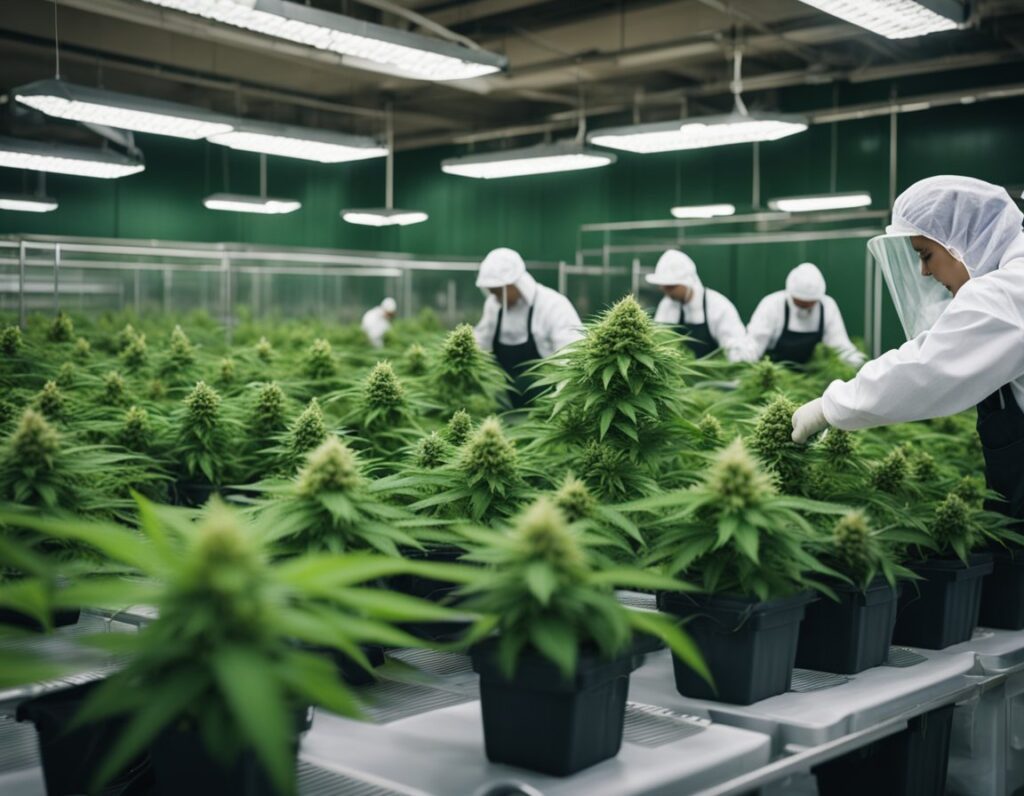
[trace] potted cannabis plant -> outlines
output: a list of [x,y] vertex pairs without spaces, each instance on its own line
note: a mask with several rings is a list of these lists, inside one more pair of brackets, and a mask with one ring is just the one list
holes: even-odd
[[432,356],[428,376],[438,403],[450,411],[465,408],[477,416],[494,412],[506,388],[507,378],[490,353],[483,352],[478,346],[472,327],[467,324],[460,324],[444,338],[439,351]]
[[662,518],[651,530],[653,537],[650,561],[671,576],[685,577],[699,587],[701,594],[659,594],[659,609],[690,620],[686,627],[704,654],[715,684],[694,675],[684,661],[676,661],[676,687],[684,695],[747,705],[789,689],[796,651],[799,627],[807,605],[815,598],[812,588],[830,594],[826,579],[840,576],[812,553],[815,531],[804,515],[840,513],[843,507],[780,494],[771,480],[739,439],[715,454],[701,482],[688,489],[644,499],[625,505],[635,509],[661,512]]
[[487,529],[466,529],[471,551],[466,559],[483,567],[472,581],[460,589],[465,608],[488,616],[483,626],[493,628],[495,635],[472,648],[473,666],[479,674],[486,751],[488,759],[562,777],[616,755],[621,744],[629,677],[636,661],[631,640],[636,631],[657,635],[702,678],[710,679],[697,648],[675,622],[657,613],[630,609],[617,602],[613,588],[618,585],[663,589],[685,589],[681,582],[641,570],[624,567],[600,568],[591,541],[579,527],[569,525],[563,513],[546,498],[541,498],[515,519],[509,532],[497,534]]
[[226,408],[219,393],[203,381],[199,381],[185,398],[173,417],[176,438],[168,454],[170,461],[178,462],[179,480],[175,487],[178,501],[186,505],[200,505],[217,489],[230,481],[236,469],[241,425],[230,408]]

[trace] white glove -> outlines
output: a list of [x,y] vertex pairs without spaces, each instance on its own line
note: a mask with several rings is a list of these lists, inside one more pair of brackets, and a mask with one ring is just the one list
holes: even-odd
[[826,429],[829,425],[825,417],[823,409],[823,402],[820,397],[803,405],[793,414],[792,421],[793,432],[792,437],[793,443],[804,444],[814,435]]

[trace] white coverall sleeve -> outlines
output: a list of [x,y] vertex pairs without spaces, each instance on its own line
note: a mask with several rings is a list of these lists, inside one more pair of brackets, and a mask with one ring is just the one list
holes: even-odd
[[755,309],[747,326],[747,340],[748,354],[752,361],[760,360],[777,341],[782,331],[781,327],[783,323],[785,295],[781,293],[775,293],[763,298]]
[[866,360],[866,356],[854,346],[847,333],[841,311],[832,297],[826,296],[823,300],[822,309],[825,313],[825,318],[822,343],[836,351],[836,352],[843,361],[854,367],[858,367]]
[[361,328],[369,340],[372,347],[377,348],[382,348],[385,335],[390,328],[391,324],[378,306],[366,312],[363,317],[361,323]]
[[731,301],[723,295],[713,292],[708,294],[708,318],[706,319],[711,335],[716,339],[730,362],[752,361],[756,358],[751,356],[747,333],[737,310]]
[[494,338],[497,326],[500,304],[494,296],[488,296],[485,301],[481,317],[474,329],[477,344],[480,349],[486,351],[492,351]]
[[830,425],[849,430],[950,415],[972,407],[1007,383],[1024,376],[1024,262],[972,280],[964,285],[930,330],[865,365],[853,380],[832,382],[822,397],[825,416]]
[[679,307],[678,303],[668,296],[664,296],[660,301],[656,309],[654,316],[654,321],[658,323],[671,324],[676,324],[679,319]]
[[538,352],[543,357],[549,356],[583,337],[582,324],[581,320],[571,301],[565,296],[556,293],[550,296],[550,304],[547,310],[543,315],[544,326],[541,340],[538,340]]

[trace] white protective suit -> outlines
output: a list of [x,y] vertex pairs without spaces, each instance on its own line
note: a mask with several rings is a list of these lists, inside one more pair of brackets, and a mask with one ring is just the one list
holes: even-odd
[[864,366],[853,380],[833,382],[824,393],[822,409],[827,423],[848,430],[950,415],[972,407],[1008,383],[1019,406],[1024,406],[1024,217],[1003,188],[967,177],[939,176],[920,181],[901,194],[894,205],[891,232],[922,235],[940,244],[965,265],[971,277],[937,318],[933,327]]
[[[654,316],[656,322],[674,325],[680,321],[689,326],[707,323],[709,332],[724,352],[729,361],[753,361],[754,357],[749,353],[746,331],[738,312],[732,302],[722,294],[703,285],[694,262],[689,256],[679,250],[668,250],[659,258],[655,272],[646,276],[647,283],[662,286],[685,285],[693,291],[690,300],[684,304],[669,296],[664,296],[659,303]],[[707,294],[707,320],[704,311],[705,290]]]
[[394,314],[397,309],[397,304],[393,298],[388,297],[383,300],[381,304],[368,310],[363,316],[361,322],[361,328],[374,348],[382,348],[384,336],[391,329],[391,322],[389,314]]
[[[569,344],[583,337],[581,319],[569,299],[551,288],[541,285],[528,273],[524,262],[518,253],[508,248],[499,248],[490,252],[481,264],[476,285],[482,289],[515,286],[522,298],[511,306],[507,307],[503,315],[500,342],[509,345],[522,344],[528,340],[527,319],[533,306],[532,331],[539,356],[547,357]],[[483,350],[491,352],[499,314],[503,304],[501,299],[488,293],[485,301],[481,318],[474,330],[478,345]]]
[[[795,332],[813,332],[818,329],[823,309],[825,314],[822,343],[836,351],[843,361],[857,368],[866,360],[865,355],[854,346],[847,333],[841,311],[833,298],[827,295],[825,281],[819,269],[811,263],[803,263],[792,270],[787,277],[785,290],[773,292],[763,298],[755,309],[747,326],[748,346],[752,360],[759,359],[775,346],[783,332],[786,304],[790,305],[788,329]],[[817,305],[809,309],[800,308],[794,303],[793,298],[809,301],[818,301]]]

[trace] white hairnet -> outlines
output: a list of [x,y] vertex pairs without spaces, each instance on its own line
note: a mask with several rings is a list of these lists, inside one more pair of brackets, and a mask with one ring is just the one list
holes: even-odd
[[526,272],[526,266],[519,253],[509,248],[497,248],[488,253],[480,265],[476,282],[476,286],[483,289],[507,287],[516,283]]
[[645,280],[651,285],[665,286],[684,285],[692,289],[700,286],[700,281],[694,261],[686,254],[678,250],[672,249],[664,252],[658,260],[654,273],[645,276]]
[[1004,188],[974,178],[944,175],[918,181],[900,195],[894,202],[892,224],[886,229],[889,234],[920,235],[932,239],[947,249],[952,256],[964,264],[973,279],[995,270],[1011,257],[1024,255],[1024,234],[1022,230],[1023,215]]
[[787,276],[785,289],[787,294],[790,298],[805,301],[820,301],[826,296],[826,283],[824,278],[817,266],[806,261],[793,269]]
[[382,301],[380,306],[383,311],[389,313],[395,313],[397,310],[397,304],[394,298],[388,297]]

